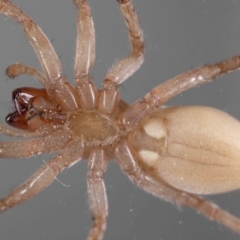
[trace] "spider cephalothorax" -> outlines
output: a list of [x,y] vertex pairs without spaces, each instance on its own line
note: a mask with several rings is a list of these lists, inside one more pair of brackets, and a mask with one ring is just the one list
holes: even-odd
[[218,110],[206,107],[193,106],[181,107],[161,107],[164,103],[173,97],[188,89],[210,81],[221,75],[240,68],[239,55],[213,65],[208,65],[179,75],[157,86],[146,95],[143,100],[139,100],[130,106],[120,99],[118,85],[123,82],[135,72],[143,62],[143,35],[131,0],[117,0],[127,25],[132,50],[129,56],[121,60],[110,69],[105,78],[102,91],[97,89],[90,78],[90,72],[95,59],[95,36],[92,18],[86,0],[73,0],[79,12],[77,27],[77,41],[74,72],[75,86],[71,85],[63,76],[60,61],[47,37],[31,18],[8,0],[0,0],[0,12],[12,18],[23,25],[26,34],[36,53],[42,67],[43,73],[31,67],[18,63],[14,64],[7,68],[6,74],[12,78],[22,74],[31,75],[42,83],[44,89],[20,88],[13,91],[13,99],[16,111],[7,116],[6,122],[16,129],[0,126],[0,131],[6,135],[30,138],[23,141],[9,142],[0,142],[0,157],[17,158],[28,157],[45,152],[56,152],[57,154],[45,164],[25,182],[14,190],[5,198],[0,200],[0,211],[6,210],[36,195],[54,181],[58,173],[69,167],[84,158],[89,162],[87,179],[89,203],[94,223],[89,234],[88,240],[101,240],[104,234],[108,212],[108,204],[103,177],[108,161],[113,158],[117,161],[121,169],[138,186],[158,197],[176,204],[190,206],[210,218],[240,233],[240,220],[212,203],[198,196],[197,194],[212,194],[226,192],[240,188],[240,145],[238,140],[240,135],[240,123],[229,115]]

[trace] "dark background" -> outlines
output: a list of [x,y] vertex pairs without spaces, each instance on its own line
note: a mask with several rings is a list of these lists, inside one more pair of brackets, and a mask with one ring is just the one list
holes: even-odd
[[[221,1],[197,0],[135,0],[134,3],[144,32],[146,49],[146,60],[141,69],[125,83],[120,87],[123,98],[130,103],[142,97],[151,89],[158,84],[180,73],[207,63],[213,63],[240,53],[240,0]],[[147,239],[152,240],[240,239],[237,235],[219,225],[206,219],[192,210],[177,207],[162,201],[148,194],[134,186],[120,171],[116,163],[110,162],[105,178],[109,204],[109,217],[105,240],[126,240],[130,239],[143,240]],[[86,185],[85,181],[87,167],[86,160],[59,175],[59,181],[71,187],[65,187],[56,181],[47,189],[31,200],[0,215],[0,238],[4,240],[21,239],[50,240],[85,240],[91,225],[91,219],[87,203]],[[70,0],[15,0],[15,2],[37,22],[51,40],[56,51],[61,58],[64,73],[72,82],[73,72],[73,64],[76,34],[75,30],[77,10]],[[129,46],[126,27],[115,0],[91,0],[90,4],[95,24],[97,40],[97,56],[92,75],[94,80],[99,88],[107,71],[115,62],[128,54]],[[23,86],[41,86],[34,80],[25,76],[12,81],[5,76],[5,69],[10,63],[20,62],[39,68],[37,59],[23,32],[22,27],[4,16],[0,16],[0,112],[0,121],[4,123],[5,116],[13,109],[11,101],[11,93],[15,88]],[[223,110],[240,119],[239,103],[240,99],[240,74],[237,72],[220,79],[216,82],[193,89],[173,99],[167,104],[172,105],[190,104],[212,106]],[[13,189],[26,179],[50,158],[47,154],[28,159],[0,160],[0,197],[4,197]],[[240,216],[240,194],[236,192],[209,197],[231,213]],[[1,135],[0,140],[7,139]]]

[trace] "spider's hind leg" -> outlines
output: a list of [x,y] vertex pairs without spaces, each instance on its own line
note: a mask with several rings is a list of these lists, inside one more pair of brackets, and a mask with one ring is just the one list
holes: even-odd
[[154,107],[158,107],[163,105],[166,102],[172,98],[187,90],[205,83],[211,82],[220,76],[231,72],[240,69],[240,55],[239,55],[214,64],[206,65],[202,67],[180,74],[160,84],[153,89],[145,95],[144,100],[150,105]]
[[197,195],[182,191],[172,187],[163,181],[154,177],[154,174],[151,175],[151,172],[145,171],[141,168],[136,160],[129,147],[127,141],[123,140],[123,141],[118,143],[115,150],[115,157],[120,166],[121,170],[126,173],[131,180],[137,185],[141,188],[150,193],[161,199],[180,205],[190,207],[194,209],[198,212],[202,214],[209,219],[217,222],[240,234],[240,219],[217,206],[217,205]]

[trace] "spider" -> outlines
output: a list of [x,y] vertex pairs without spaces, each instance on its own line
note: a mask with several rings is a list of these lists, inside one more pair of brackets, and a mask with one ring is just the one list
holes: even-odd
[[54,181],[58,173],[65,169],[70,167],[82,159],[88,159],[88,172],[87,179],[89,203],[93,218],[93,225],[90,231],[88,239],[103,239],[108,212],[107,201],[103,177],[108,161],[113,158],[117,161],[122,171],[139,187],[164,200],[180,205],[192,207],[210,219],[218,222],[240,234],[240,220],[198,195],[221,193],[239,189],[239,178],[238,161],[240,148],[237,141],[240,129],[239,122],[227,114],[218,110],[206,107],[163,107],[165,103],[173,97],[188,89],[213,80],[219,76],[239,68],[239,55],[218,63],[201,67],[179,75],[159,85],[152,90],[142,99],[130,105],[119,98],[118,85],[131,76],[143,63],[144,53],[143,35],[131,0],[117,0],[127,25],[132,51],[129,56],[121,60],[109,70],[103,83],[103,90],[98,90],[93,83],[89,74],[94,62],[95,54],[95,40],[93,22],[87,2],[83,0],[73,0],[79,12],[78,21],[78,31],[74,73],[76,86],[71,86],[62,75],[60,62],[50,43],[39,27],[30,18],[11,2],[6,0],[0,0],[0,12],[12,18],[23,25],[25,32],[35,51],[42,67],[43,73],[31,67],[18,63],[10,65],[6,71],[7,75],[12,78],[24,74],[32,76],[41,82],[44,88],[40,89],[22,87],[13,91],[13,98],[15,110],[6,117],[7,124],[17,129],[1,126],[1,132],[7,135],[28,138],[18,142],[0,142],[0,157],[17,158],[28,157],[45,152],[57,152],[56,156],[51,159],[25,182],[10,193],[7,197],[0,200],[0,210],[4,211],[36,195]]

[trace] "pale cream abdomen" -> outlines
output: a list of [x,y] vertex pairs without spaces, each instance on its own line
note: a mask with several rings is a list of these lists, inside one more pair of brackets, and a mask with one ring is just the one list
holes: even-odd
[[174,187],[187,192],[202,194],[214,194],[234,190],[240,188],[240,126],[239,122],[227,114],[218,110],[206,107],[186,106],[188,107],[176,107],[159,109],[129,136],[129,142],[132,149],[137,156],[142,165],[150,171],[154,171],[163,180]]

